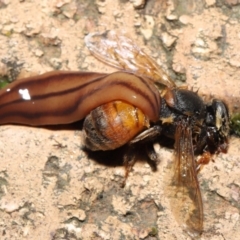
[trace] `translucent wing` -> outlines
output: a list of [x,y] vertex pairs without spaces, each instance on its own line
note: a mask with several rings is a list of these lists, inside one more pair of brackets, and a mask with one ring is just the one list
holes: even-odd
[[168,195],[171,202],[171,206],[172,210],[178,221],[184,228],[188,234],[195,238],[201,234],[203,229],[203,207],[201,194],[197,177],[197,173],[196,166],[193,149],[192,140],[192,129],[191,125],[186,122],[181,122],[177,127],[176,131],[175,142],[175,157],[174,162],[171,167],[170,184],[166,188],[166,194]]
[[176,85],[165,72],[159,67],[157,63],[136,45],[134,44],[132,40],[123,35],[118,35],[113,31],[108,31],[103,33],[94,33],[88,34],[85,38],[85,42],[88,48],[93,55],[100,60],[105,63],[114,67],[135,73],[135,74],[140,75],[151,78],[155,83],[169,87],[173,87]]

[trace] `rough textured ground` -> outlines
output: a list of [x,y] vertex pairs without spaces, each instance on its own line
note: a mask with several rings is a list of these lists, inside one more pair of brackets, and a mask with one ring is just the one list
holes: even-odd
[[[214,97],[224,99],[229,105],[231,112],[239,112],[240,77],[240,6],[239,1],[228,0],[174,1],[148,0],[144,6],[144,1],[76,0],[32,1],[0,0],[0,74],[17,75],[17,69],[22,69],[20,74],[41,73],[55,69],[70,70],[85,70],[109,72],[114,70],[94,59],[89,53],[83,41],[85,33],[108,29],[124,30],[141,46],[177,81],[190,85],[209,100]],[[120,186],[124,172],[112,153],[105,157],[105,162],[91,160],[81,149],[81,139],[82,133],[75,128],[67,129],[54,128],[49,129],[7,125],[0,127],[0,239],[85,239],[187,239],[175,219],[163,190],[164,178],[168,173],[166,166],[172,159],[173,150],[156,147],[161,161],[157,172],[153,172],[144,160],[136,164],[123,190]],[[229,154],[219,156],[201,171],[199,176],[205,208],[204,232],[201,239],[236,239],[240,234],[240,155],[240,139],[231,137]]]

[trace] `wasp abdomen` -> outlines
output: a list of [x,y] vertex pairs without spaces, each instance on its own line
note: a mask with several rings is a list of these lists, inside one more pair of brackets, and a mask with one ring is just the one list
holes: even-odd
[[149,128],[149,120],[143,113],[140,109],[133,106],[129,104],[119,101],[115,101],[103,105],[91,111],[89,115],[85,118],[83,127],[84,131],[85,139],[85,146],[89,149],[94,151],[99,150],[108,150],[115,149],[125,144],[131,140],[135,136],[144,129]]

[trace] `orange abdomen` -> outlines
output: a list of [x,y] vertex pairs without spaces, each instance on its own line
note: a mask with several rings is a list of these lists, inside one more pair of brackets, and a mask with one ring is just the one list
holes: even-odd
[[115,149],[125,144],[135,137],[139,133],[143,130],[149,127],[149,119],[145,116],[141,110],[131,105],[124,102],[119,101],[115,101],[100,106],[92,111],[90,113],[85,119],[83,127],[84,132],[85,136],[85,143],[86,147],[93,151],[100,150],[108,150]]

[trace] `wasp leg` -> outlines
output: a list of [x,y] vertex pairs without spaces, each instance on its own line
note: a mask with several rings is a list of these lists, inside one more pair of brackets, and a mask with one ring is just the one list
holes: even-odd
[[130,145],[140,142],[142,143],[146,141],[151,141],[155,139],[155,138],[161,134],[162,128],[158,125],[156,125],[144,131],[138,135],[133,139],[129,142],[129,146]]
[[153,144],[151,143],[146,145],[145,144],[145,149],[148,156],[147,161],[150,166],[152,170],[152,171],[156,171],[157,170],[158,156],[154,149]]
[[122,186],[126,185],[125,184],[130,171],[131,171],[136,161],[135,152],[135,145],[138,144],[146,142],[145,148],[149,158],[148,161],[149,164],[153,170],[156,170],[156,167],[157,155],[152,145],[153,140],[158,136],[161,134],[162,127],[156,125],[146,130],[138,135],[132,140],[128,143],[128,148],[127,152],[124,156],[125,176],[125,178]]
[[207,151],[206,153],[205,151],[197,161],[197,169],[196,167],[197,173],[199,173],[201,169],[202,169],[204,165],[208,164],[211,160],[214,161],[212,158],[212,154],[211,153]]
[[124,156],[125,175],[124,182],[123,180],[122,187],[124,187],[125,186],[127,178],[128,178],[129,173],[132,169],[136,161],[135,150],[135,146],[133,145],[134,146],[129,146],[125,155]]

